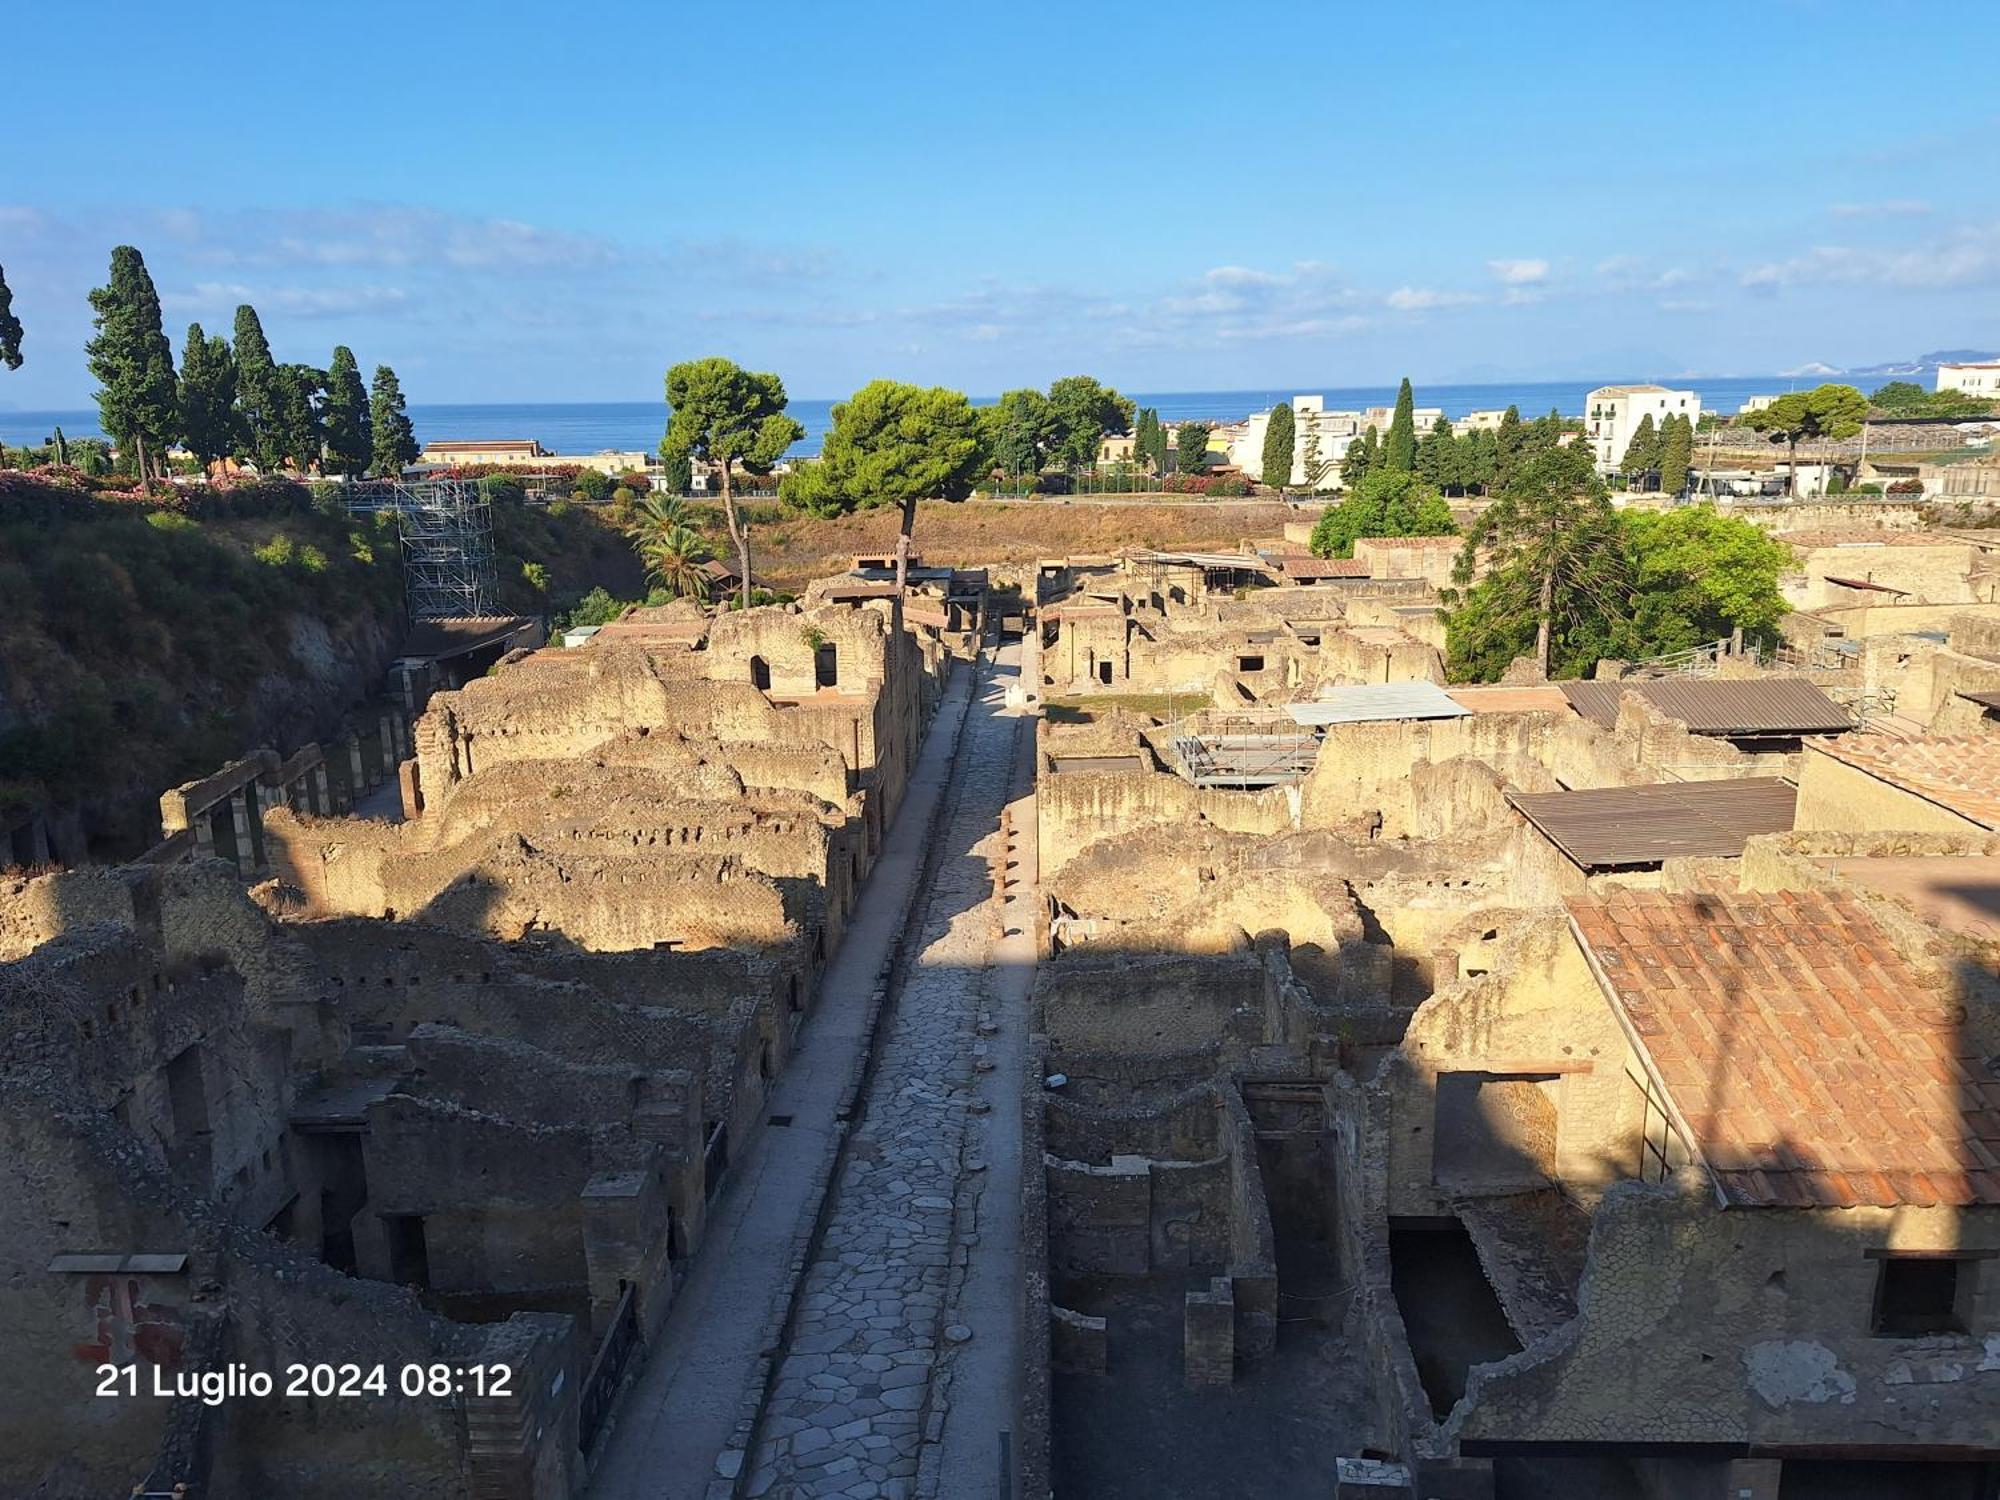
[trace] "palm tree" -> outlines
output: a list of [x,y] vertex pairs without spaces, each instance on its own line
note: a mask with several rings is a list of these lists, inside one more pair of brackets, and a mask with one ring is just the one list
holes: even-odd
[[699,566],[711,557],[699,533],[694,529],[679,498],[654,495],[642,501],[628,532],[649,577],[670,595],[707,602],[710,582]]

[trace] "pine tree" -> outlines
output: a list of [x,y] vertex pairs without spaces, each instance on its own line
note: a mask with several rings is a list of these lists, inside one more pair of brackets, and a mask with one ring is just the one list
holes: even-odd
[[324,421],[326,464],[329,472],[352,476],[365,473],[374,458],[368,396],[352,351],[347,346],[335,346],[327,376]]
[[0,268],[0,364],[17,371],[22,365],[21,343],[24,329],[12,310],[12,294],[5,280],[4,268]]
[[240,452],[254,461],[261,471],[273,474],[283,467],[285,456],[280,429],[278,374],[261,322],[253,306],[239,305],[234,316],[233,344],[237,370],[238,423],[235,436]]
[[1415,472],[1433,486],[1441,490],[1454,486],[1457,466],[1456,442],[1450,421],[1441,415],[1416,446]]
[[1322,453],[1319,426],[1316,419],[1307,429],[1301,457],[1302,475],[1308,494],[1318,494],[1321,490],[1331,465]]
[[1291,484],[1296,442],[1296,421],[1291,403],[1285,402],[1275,406],[1269,414],[1262,451],[1262,480],[1267,487],[1283,490]]
[[109,284],[90,293],[97,333],[87,346],[90,371],[101,385],[96,397],[105,431],[122,447],[130,447],[141,481],[163,472],[166,447],[179,433],[178,393],[170,344],[163,330],[158,295],[138,249],[119,245],[112,253]]
[[1693,448],[1693,428],[1691,418],[1684,414],[1667,418],[1660,436],[1658,465],[1662,492],[1676,496],[1686,487]]
[[1379,452],[1376,429],[1371,425],[1362,437],[1351,441],[1345,453],[1340,472],[1340,487],[1346,491],[1352,491],[1378,466]]
[[1643,484],[1644,478],[1660,463],[1662,433],[1656,429],[1651,413],[1646,413],[1634,430],[1620,464],[1620,471],[1626,476],[1628,483],[1637,481]]
[[182,436],[187,447],[206,468],[234,452],[236,445],[237,414],[235,408],[237,369],[229,344],[219,335],[207,336],[199,323],[189,324],[180,371],[179,402]]
[[1406,376],[1401,382],[1392,419],[1382,446],[1381,456],[1383,467],[1396,472],[1413,472],[1417,442],[1414,421],[1414,398],[1411,383]]
[[397,377],[390,367],[381,364],[374,372],[370,412],[372,435],[373,469],[377,477],[392,480],[399,477],[403,468],[414,461],[420,452]]

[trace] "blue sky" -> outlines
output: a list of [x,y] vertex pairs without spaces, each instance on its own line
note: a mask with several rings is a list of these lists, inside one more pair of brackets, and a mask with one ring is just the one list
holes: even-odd
[[[45,68],[29,44],[9,69],[0,144],[0,258],[28,333],[23,370],[0,373],[0,404],[34,409],[85,403],[86,290],[103,279],[111,244],[136,243],[155,273],[177,349],[189,319],[226,331],[236,302],[255,303],[280,357],[322,363],[336,341],[397,368],[413,401],[654,399],[671,360],[715,352],[782,373],[795,396],[837,396],[880,374],[991,393],[1083,370],[1140,391],[1587,376],[1764,373],[2000,343],[2000,97],[1993,85],[2000,5],[1932,4],[1921,26],[1891,23],[1879,5],[1746,0],[1730,4],[1337,6],[758,4],[172,6],[81,2],[36,25],[68,40]],[[117,40],[87,68],[80,38]]]

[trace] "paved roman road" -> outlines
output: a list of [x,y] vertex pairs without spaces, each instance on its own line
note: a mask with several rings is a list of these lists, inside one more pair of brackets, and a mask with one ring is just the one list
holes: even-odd
[[[1034,952],[1032,719],[1005,710],[1018,647],[976,673],[961,669],[929,732],[908,793],[768,1109],[793,1123],[764,1129],[733,1171],[649,1365],[622,1404],[591,1490],[601,1500],[729,1495],[998,1496],[1017,1370],[1019,1073]],[[907,908],[913,937],[872,1039],[868,998],[900,935]],[[876,1049],[851,1126],[834,1118],[871,1039]],[[772,1312],[790,1313],[772,1362],[761,1357]],[[830,1189],[824,1170],[837,1143]]]

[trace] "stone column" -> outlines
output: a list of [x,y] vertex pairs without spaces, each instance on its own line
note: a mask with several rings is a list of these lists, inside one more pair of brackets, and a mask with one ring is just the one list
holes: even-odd
[[384,712],[379,718],[381,763],[384,779],[394,776],[394,769],[399,759],[396,742],[394,715]]
[[320,816],[330,815],[333,811],[328,770],[323,760],[312,768],[309,778],[309,799],[311,811]]
[[367,787],[360,742],[358,734],[350,732],[346,740],[350,770],[350,793],[353,801],[357,804]]
[[240,873],[249,873],[255,866],[255,850],[251,839],[250,824],[249,798],[256,795],[255,782],[249,786],[229,794],[227,801],[232,819],[235,844],[235,863]]

